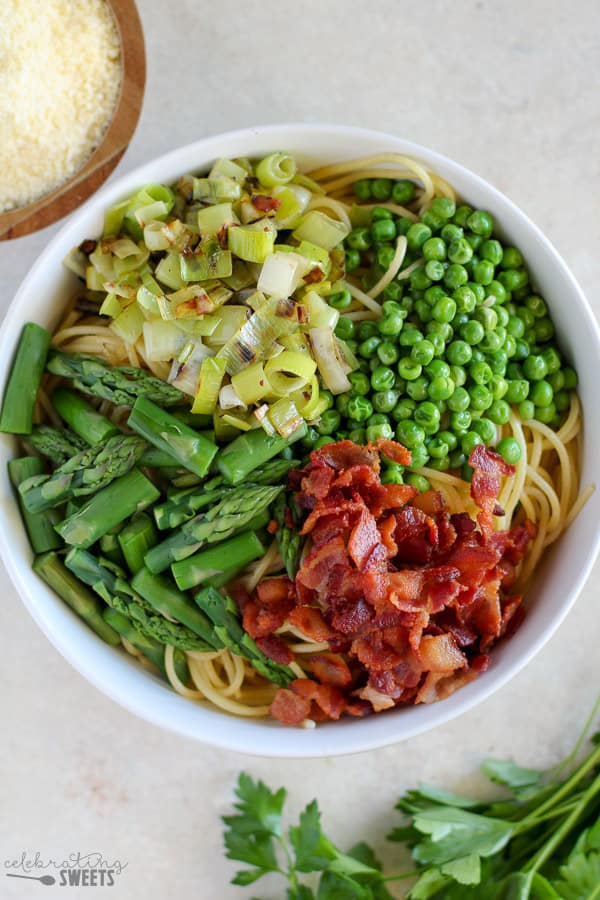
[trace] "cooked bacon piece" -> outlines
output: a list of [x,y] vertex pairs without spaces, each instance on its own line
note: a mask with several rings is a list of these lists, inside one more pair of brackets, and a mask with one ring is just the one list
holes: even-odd
[[267,195],[257,194],[253,194],[251,198],[251,202],[258,211],[267,213],[269,212],[276,211],[282,202],[278,199]]
[[345,699],[343,694],[339,689],[334,686],[326,684],[320,684],[310,679],[297,679],[292,682],[290,686],[293,691],[307,700],[312,700],[316,703],[318,708],[328,717],[334,719],[338,719],[344,710],[345,704]]
[[412,506],[422,511],[428,515],[433,516],[446,510],[446,503],[440,491],[430,490],[418,495],[413,500]]
[[411,452],[399,443],[388,439],[379,438],[376,445],[378,451],[386,456],[391,461],[405,466],[409,466],[411,462]]
[[343,528],[346,528],[357,519],[364,508],[364,503],[358,501],[342,500],[337,503],[333,502],[324,503],[324,502],[317,504],[307,518],[302,528],[300,533],[304,535],[308,534],[312,531],[319,519],[332,516],[339,519]]
[[354,466],[364,465],[373,469],[378,473],[380,466],[379,457],[370,446],[364,447],[347,440],[343,440],[325,445],[321,448],[311,453],[311,464],[322,464],[330,466],[337,471],[342,471]]
[[271,715],[284,724],[289,725],[299,725],[309,717],[311,706],[310,700],[301,696],[292,690],[279,687],[271,704],[270,711]]
[[406,611],[419,611],[422,607],[422,603],[417,602],[421,597],[425,580],[425,571],[416,569],[409,569],[389,574],[388,579],[390,585],[390,589],[388,595],[388,601],[398,609]]
[[389,515],[385,520],[378,522],[379,531],[381,536],[382,542],[386,549],[388,558],[392,558],[398,554],[398,546],[394,538],[394,536],[396,525],[396,519],[394,515]]
[[293,655],[289,648],[287,643],[280,638],[274,635],[269,635],[264,637],[260,637],[256,639],[256,643],[259,648],[267,656],[276,662],[283,665],[289,665],[293,660]]
[[243,627],[252,638],[266,637],[283,625],[294,605],[294,601],[288,598],[277,605],[269,606],[261,606],[255,600],[247,603],[243,612]]
[[311,640],[317,642],[322,642],[330,640],[335,634],[334,630],[327,624],[320,609],[314,607],[300,605],[291,610],[288,619],[289,623],[295,627]]
[[375,517],[365,507],[360,514],[360,518],[350,534],[347,547],[349,555],[359,570],[364,569],[375,548],[380,545],[380,535]]
[[[392,708],[396,705],[396,701],[392,696],[377,690],[369,684],[357,693],[360,698],[369,702],[375,712],[380,712],[386,709]],[[400,692],[397,693],[399,697]]]
[[425,671],[449,673],[468,664],[467,660],[463,653],[459,650],[452,636],[447,634],[441,634],[434,636],[425,634],[421,639],[419,647],[419,656]]
[[330,578],[334,576],[336,567],[347,568],[347,557],[345,545],[342,537],[338,536],[326,544],[313,548],[306,557],[300,570],[297,575],[296,581],[313,590],[326,589]]
[[290,596],[292,587],[292,583],[286,575],[273,578],[269,578],[260,582],[256,589],[258,597],[261,603],[265,605],[272,606],[286,602]]
[[493,519],[496,501],[500,488],[502,476],[514,475],[515,467],[509,464],[497,453],[484,447],[484,445],[476,445],[469,457],[469,464],[474,469],[471,484],[471,495],[481,510],[478,516],[478,521],[483,534],[488,538],[493,531]]
[[333,685],[339,688],[343,688],[349,685],[352,680],[351,672],[346,662],[340,654],[328,653],[323,653],[311,657],[309,662],[310,670],[321,683]]

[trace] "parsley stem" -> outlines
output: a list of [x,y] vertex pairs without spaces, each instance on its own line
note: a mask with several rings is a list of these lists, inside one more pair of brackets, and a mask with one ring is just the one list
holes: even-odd
[[600,775],[597,775],[575,808],[558,829],[553,834],[549,841],[534,855],[528,864],[524,867],[524,871],[532,870],[537,871],[545,863],[576,823],[588,803],[600,790]]
[[415,878],[419,876],[425,870],[421,869],[417,869],[412,871],[395,875],[386,876],[381,878],[381,882],[390,882],[402,880],[410,878]]
[[577,756],[586,739],[593,722],[600,707],[600,692],[596,699],[592,709],[574,746],[572,750],[555,768],[550,770],[550,772],[554,781],[558,780],[558,777],[562,772]]
[[600,747],[595,750],[555,792],[551,796],[548,800],[543,803],[535,810],[527,816],[519,823],[518,828],[519,832],[523,831],[532,826],[537,824],[541,816],[554,806],[559,800],[568,795],[579,781],[600,762]]

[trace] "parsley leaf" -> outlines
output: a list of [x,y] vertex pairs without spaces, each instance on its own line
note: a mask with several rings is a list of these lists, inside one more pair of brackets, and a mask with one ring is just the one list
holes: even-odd
[[[479,857],[487,857],[499,852],[508,842],[513,835],[514,825],[503,820],[472,813],[455,807],[437,806],[418,814],[414,819],[414,827],[419,831],[430,835],[430,839],[417,844],[413,850],[413,857],[422,864],[442,865],[473,854]],[[471,866],[469,870],[469,878],[473,871]]]
[[261,781],[255,782],[246,773],[240,773],[235,793],[240,801],[233,806],[239,811],[236,815],[224,817],[223,821],[227,827],[224,837],[227,858],[246,863],[256,868],[238,871],[231,882],[238,885],[249,885],[269,872],[279,871],[275,841],[281,837],[281,816],[286,793],[283,788],[274,793]]
[[525,798],[531,795],[533,791],[539,788],[545,775],[544,771],[532,769],[523,768],[511,761],[494,759],[489,759],[484,761],[481,767],[482,772],[492,781],[509,789],[515,797]]
[[296,855],[295,868],[301,872],[321,871],[326,868],[330,862],[336,858],[338,852],[334,846],[321,832],[320,815],[317,803],[314,799],[300,815],[299,826],[289,828],[289,839]]
[[555,883],[556,889],[563,900],[595,900],[600,897],[600,853],[592,852],[587,855],[579,853],[570,856],[568,862],[560,868],[561,880]]

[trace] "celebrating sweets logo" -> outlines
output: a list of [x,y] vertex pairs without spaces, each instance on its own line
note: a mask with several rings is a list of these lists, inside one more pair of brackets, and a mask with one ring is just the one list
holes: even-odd
[[4,867],[13,871],[5,871],[6,877],[37,881],[47,886],[82,887],[86,886],[99,887],[112,887],[129,863],[117,859],[110,861],[104,858],[102,853],[98,852],[87,853],[73,852],[65,859],[45,859],[38,850],[31,856],[24,850],[18,858],[4,860]]

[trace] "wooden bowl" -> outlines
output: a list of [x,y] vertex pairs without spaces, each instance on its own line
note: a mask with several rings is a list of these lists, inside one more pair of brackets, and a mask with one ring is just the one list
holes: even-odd
[[21,207],[0,214],[0,241],[27,235],[53,223],[75,209],[100,187],[115,167],[126,149],[134,133],[141,111],[146,75],[145,51],[142,27],[134,0],[108,0],[116,21],[121,47],[122,75],[121,89],[112,119],[100,144],[81,168],[68,180],[38,200]]

